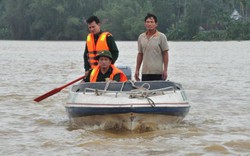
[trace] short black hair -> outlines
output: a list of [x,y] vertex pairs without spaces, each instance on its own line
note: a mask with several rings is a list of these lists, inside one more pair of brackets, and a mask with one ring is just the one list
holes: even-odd
[[97,24],[101,23],[100,22],[99,18],[96,16],[90,16],[87,20],[88,25],[89,24],[93,22],[94,20],[96,23]]
[[146,22],[147,19],[152,17],[155,21],[155,23],[157,23],[157,19],[156,15],[155,15],[151,13],[147,13],[147,14],[144,21]]

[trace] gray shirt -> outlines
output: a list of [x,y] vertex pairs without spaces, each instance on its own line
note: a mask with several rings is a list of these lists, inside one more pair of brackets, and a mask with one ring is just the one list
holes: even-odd
[[169,50],[169,48],[165,34],[162,33],[158,31],[155,34],[148,39],[145,31],[142,35],[141,33],[138,39],[138,51],[139,53],[143,53],[142,72],[142,74],[162,74],[163,70],[163,52]]

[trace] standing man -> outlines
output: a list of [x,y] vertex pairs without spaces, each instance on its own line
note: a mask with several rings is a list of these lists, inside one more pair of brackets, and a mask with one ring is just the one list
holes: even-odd
[[156,28],[158,24],[157,22],[157,18],[154,14],[150,14],[148,13],[144,20],[145,22],[146,32],[145,32],[141,34],[140,35],[138,39],[138,51],[136,63],[135,76],[136,81],[140,81],[139,74],[140,68],[142,63],[142,81],[164,80],[168,79],[167,78],[168,59],[168,51],[169,49],[166,36],[162,33],[157,30]]
[[107,50],[111,52],[112,56],[112,64],[114,64],[118,57],[119,53],[117,46],[111,33],[107,32],[103,32],[101,29],[100,22],[99,18],[96,16],[92,16],[87,19],[87,23],[89,31],[90,32],[87,37],[86,41],[86,45],[84,53],[84,61],[85,75],[87,75],[89,70],[92,69],[98,65],[98,60],[95,59],[97,55],[100,51]]

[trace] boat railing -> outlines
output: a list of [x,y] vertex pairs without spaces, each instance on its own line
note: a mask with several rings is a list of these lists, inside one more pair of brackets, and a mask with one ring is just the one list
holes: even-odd
[[168,81],[144,81],[138,82],[140,81],[135,82],[131,80],[130,80],[126,82],[106,82],[84,83],[79,84],[72,86],[71,92],[83,92],[85,88],[93,88],[101,90],[105,90],[122,91],[130,91],[134,89],[138,89],[143,88],[150,90],[157,89],[161,89],[161,88],[173,86],[175,89],[176,90],[182,90],[182,86],[179,84],[174,82]]
[[118,94],[127,94],[129,98],[144,98],[148,100],[149,104],[153,107],[155,107],[155,102],[149,97],[160,95],[164,95],[169,92],[174,92],[176,91],[174,87],[173,86],[169,86],[171,87],[167,87],[158,89],[149,90],[145,88],[134,89],[129,91],[117,91],[107,90],[106,88],[103,90],[98,89],[94,88],[85,88],[83,92],[83,94],[86,94],[86,92],[93,92],[96,96],[100,96],[107,93],[114,93],[116,98],[118,97]]
[[107,93],[115,93],[115,95],[124,93],[129,95],[131,98],[136,97],[147,97],[155,95],[163,95],[170,91],[176,92],[174,91],[176,91],[175,87],[171,86],[169,87],[168,87],[157,89],[150,90],[145,88],[139,88],[128,91],[117,90],[117,91],[112,90],[108,90],[104,88],[102,91],[102,89],[90,88],[85,88],[83,92],[83,94],[86,94],[88,92],[93,92],[98,96]]

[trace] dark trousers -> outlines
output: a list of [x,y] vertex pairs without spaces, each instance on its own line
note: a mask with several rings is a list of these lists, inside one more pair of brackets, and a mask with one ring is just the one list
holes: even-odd
[[150,81],[159,80],[163,80],[162,77],[162,75],[160,74],[142,74],[142,81]]

